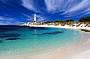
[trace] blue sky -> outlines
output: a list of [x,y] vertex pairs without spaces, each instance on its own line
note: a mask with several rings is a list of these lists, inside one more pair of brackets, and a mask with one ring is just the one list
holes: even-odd
[[3,24],[15,24],[19,22],[24,22],[33,20],[32,18],[33,14],[34,14],[36,13],[39,18],[38,21],[48,21],[48,20],[52,21],[58,19],[64,20],[69,19],[73,19],[77,20],[81,18],[80,17],[86,16],[90,16],[90,0],[0,0],[0,22],[1,26]]

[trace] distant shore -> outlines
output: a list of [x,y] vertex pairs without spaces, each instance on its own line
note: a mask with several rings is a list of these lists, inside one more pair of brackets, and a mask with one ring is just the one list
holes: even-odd
[[66,25],[67,26],[62,26],[58,25],[60,26],[48,25],[30,25],[30,27],[47,27],[56,28],[60,28],[73,29],[85,29],[90,30],[90,27],[74,27]]
[[58,28],[71,29],[79,30],[83,31],[90,32],[90,27],[81,27],[77,26],[79,27],[75,26],[65,25],[64,26],[58,25],[46,25],[48,24],[42,25],[30,24],[28,25],[0,25],[0,27],[4,27],[2,28],[7,27],[36,27],[40,28],[38,27],[43,28],[41,27],[46,28]]
[[75,29],[82,30],[80,29],[90,30],[90,22],[75,22],[69,21],[71,22],[60,21],[56,21],[54,22],[28,22],[20,25],[20,26],[24,26],[35,27],[43,27],[56,28],[60,28],[71,29]]

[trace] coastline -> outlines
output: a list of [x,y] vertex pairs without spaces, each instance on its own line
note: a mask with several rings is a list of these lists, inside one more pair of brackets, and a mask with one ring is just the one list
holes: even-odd
[[59,28],[72,29],[77,29],[78,30],[83,29],[90,30],[90,27],[77,27],[73,26],[75,27],[66,25],[65,26],[57,25],[59,26],[51,25],[29,25],[29,27],[45,27],[49,28],[47,27],[52,28]]

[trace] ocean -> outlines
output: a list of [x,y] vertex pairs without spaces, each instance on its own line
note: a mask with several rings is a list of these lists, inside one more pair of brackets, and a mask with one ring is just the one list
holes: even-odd
[[23,54],[28,54],[32,55],[39,54],[50,51],[59,47],[62,47],[72,45],[76,43],[76,42],[80,42],[81,41],[81,37],[83,37],[84,33],[80,31],[76,30],[71,30],[60,28],[41,28],[33,27],[17,26],[11,26],[7,25],[9,26],[5,25],[7,26],[0,26],[0,56],[7,54],[11,54],[12,56],[12,54],[16,55]]

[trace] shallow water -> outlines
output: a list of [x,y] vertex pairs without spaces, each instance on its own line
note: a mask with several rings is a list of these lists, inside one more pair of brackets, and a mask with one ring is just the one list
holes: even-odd
[[38,28],[28,27],[12,26],[0,26],[0,55],[7,53],[14,54],[30,53],[32,54],[35,53],[43,52],[51,49],[60,47],[68,45],[73,44],[78,41],[80,41],[80,39],[83,34],[82,32],[75,30],[60,29],[58,28]]

